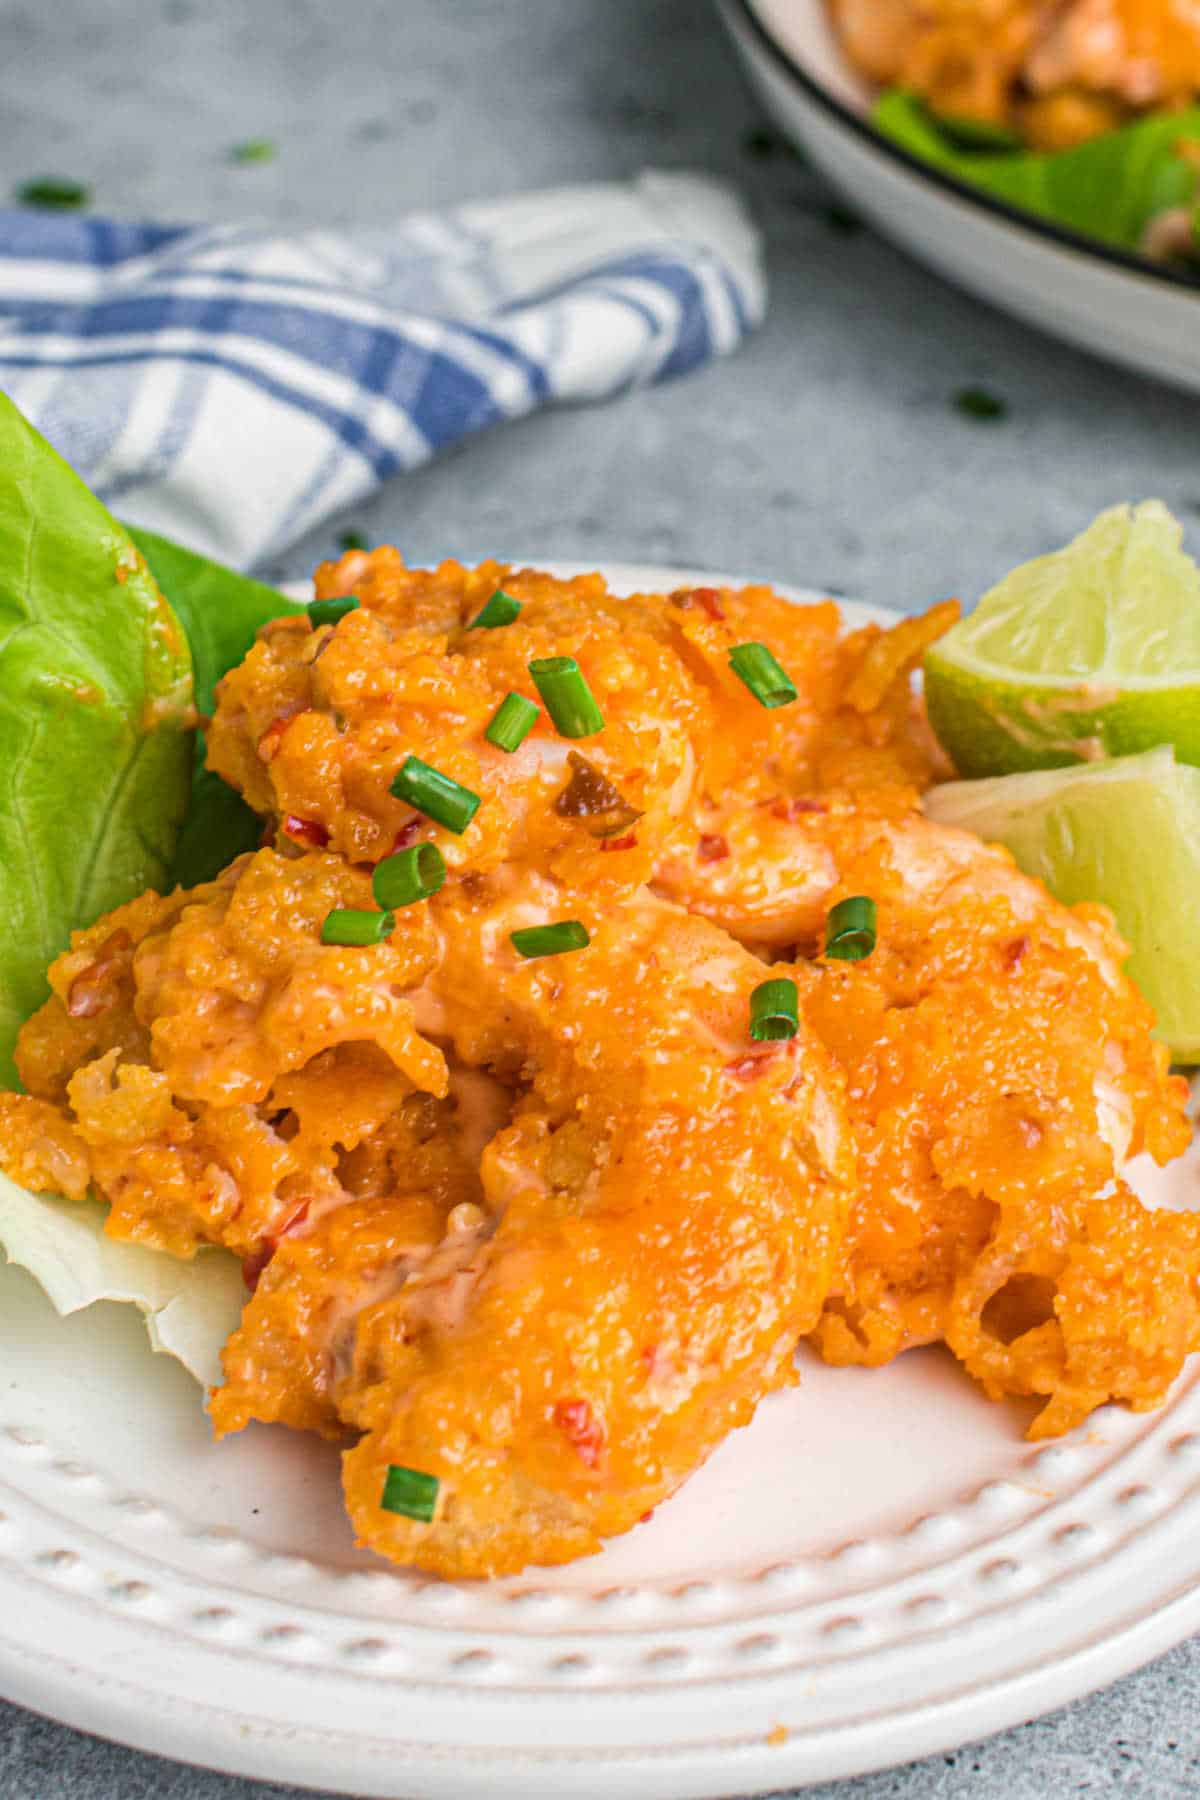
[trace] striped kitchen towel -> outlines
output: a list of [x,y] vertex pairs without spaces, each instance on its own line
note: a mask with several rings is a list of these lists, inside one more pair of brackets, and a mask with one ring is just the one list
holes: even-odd
[[683,373],[734,348],[761,316],[765,298],[756,234],[733,194],[705,177],[649,172],[632,184],[592,184],[406,217],[390,228],[286,235],[258,226],[166,227],[26,211],[0,211],[0,385],[114,511],[244,568],[271,556],[330,514],[360,501],[391,474],[417,466],[469,434],[550,405],[605,399],[632,387]]

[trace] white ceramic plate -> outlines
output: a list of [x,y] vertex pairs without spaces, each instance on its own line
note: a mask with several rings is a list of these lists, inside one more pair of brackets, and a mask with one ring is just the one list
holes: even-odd
[[1162,378],[1200,390],[1200,284],[1166,268],[1158,268],[1017,211],[930,168],[872,130],[867,122],[871,93],[855,75],[831,32],[823,0],[717,0],[736,46],[770,114],[786,134],[803,145],[832,182],[882,231],[960,286],[1063,339]]
[[[1035,1449],[1021,1439],[1027,1411],[988,1403],[941,1351],[918,1352],[879,1372],[828,1369],[804,1354],[802,1388],[773,1398],[654,1519],[589,1561],[491,1584],[445,1584],[393,1569],[356,1550],[340,1504],[336,1452],[313,1439],[260,1426],[215,1447],[194,1386],[177,1366],[152,1355],[133,1309],[103,1306],[62,1323],[23,1271],[0,1268],[0,1691],[18,1703],[135,1746],[241,1774],[406,1800],[506,1796],[528,1800],[663,1800],[742,1794],[855,1773],[946,1748],[1046,1710],[1115,1677],[1200,1628],[1200,1371],[1189,1370],[1166,1410],[1140,1418],[1110,1407],[1069,1439]],[[712,575],[610,566],[616,590],[720,581]],[[1178,1204],[1197,1192],[1197,1159],[1187,1158],[1161,1187]]]

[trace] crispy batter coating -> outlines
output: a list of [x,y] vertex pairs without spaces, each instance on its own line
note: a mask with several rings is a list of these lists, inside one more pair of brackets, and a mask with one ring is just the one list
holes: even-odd
[[[321,945],[320,926],[332,907],[372,906],[369,878],[329,854],[287,860],[266,849],[233,864],[216,882],[166,897],[147,894],[73,937],[72,946],[50,969],[52,996],[22,1030],[17,1065],[32,1100],[6,1095],[0,1110],[0,1158],[26,1186],[78,1195],[90,1180],[110,1205],[110,1232],[186,1257],[207,1242],[256,1258],[303,1205],[313,1213],[348,1199],[341,1164],[394,1120],[414,1093],[447,1094],[443,1054],[417,1032],[407,997],[433,963],[437,940],[421,908],[402,913],[390,941],[364,949]],[[108,1005],[79,1011],[80,982],[90,995],[97,961],[113,964],[112,939],[124,940],[119,962],[105,974]],[[55,1130],[46,1130],[46,1102],[59,1106]],[[75,1158],[74,1172],[64,1181],[63,1157]]]
[[[553,906],[545,883],[457,896],[443,925],[455,948],[432,981],[444,1026],[460,1059],[523,1073],[511,1123],[487,1145],[481,1171],[488,1217],[444,1261],[360,1318],[353,1365],[338,1406],[366,1434],[345,1460],[346,1499],[361,1539],[391,1557],[460,1576],[492,1573],[586,1554],[668,1496],[769,1390],[791,1382],[796,1331],[820,1309],[840,1240],[853,1153],[834,1065],[810,1034],[754,1050],[747,1040],[748,999],[762,965],[706,923],[654,902],[636,902],[596,918],[588,951],[523,963],[506,944],[507,932]],[[431,1527],[382,1511],[379,1499],[389,1464],[430,1470],[444,1483],[439,1515]]]
[[878,947],[862,962],[806,961],[795,966],[810,1021],[845,1070],[859,1161],[859,1183],[836,1278],[814,1341],[827,1360],[878,1365],[913,1344],[943,1339],[991,1395],[1036,1395],[1047,1401],[1032,1430],[1037,1437],[1067,1430],[1110,1397],[1144,1408],[1160,1402],[1187,1352],[1200,1346],[1200,1221],[1189,1215],[1147,1212],[1119,1176],[1126,1158],[1146,1147],[1162,1163],[1187,1146],[1186,1082],[1168,1074],[1166,1049],[1150,1040],[1151,1011],[1120,971],[1126,950],[1103,908],[1062,906],[1015,868],[1006,852],[920,818],[876,825],[860,818],[825,820],[825,848],[837,871],[825,906],[851,893],[870,893],[878,908]]
[[[797,608],[764,588],[691,590],[614,600],[596,574],[567,581],[491,563],[473,571],[449,562],[434,571],[407,570],[394,550],[378,550],[318,570],[319,593],[357,592],[361,605],[336,624],[312,632],[303,616],[268,624],[242,665],[222,681],[209,742],[209,764],[294,841],[325,843],[354,861],[377,863],[398,844],[433,838],[453,869],[480,871],[515,861],[551,874],[565,885],[613,895],[629,894],[664,861],[693,849],[714,796],[748,805],[806,791],[863,784],[908,793],[929,781],[937,753],[915,728],[907,673],[930,635],[914,620],[900,628],[901,649],[890,658],[880,652],[895,635],[873,628],[842,638],[833,603]],[[485,740],[485,727],[510,690],[539,700],[527,664],[546,655],[575,656],[604,714],[605,730],[572,746],[544,714],[516,754],[506,754]],[[460,837],[433,825],[389,792],[391,781],[410,752],[485,798],[473,822]],[[768,642],[799,688],[798,702],[773,711],[758,706],[729,667],[728,650],[750,638]],[[488,597],[500,585],[523,606],[519,619],[501,629],[469,628]],[[952,605],[935,610],[931,635],[945,631],[957,613]]]

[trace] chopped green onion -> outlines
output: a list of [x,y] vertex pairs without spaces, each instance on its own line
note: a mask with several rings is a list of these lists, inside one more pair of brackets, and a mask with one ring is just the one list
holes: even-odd
[[397,1465],[389,1465],[380,1504],[383,1509],[424,1523],[431,1523],[435,1515],[440,1485],[439,1478],[426,1472]]
[[604,728],[603,715],[576,660],[570,657],[553,657],[529,662],[529,671],[557,730],[564,737],[577,739],[596,734]]
[[327,625],[336,625],[347,613],[358,608],[360,603],[356,595],[343,595],[315,601],[308,606],[307,611],[310,623],[314,629]]
[[559,954],[584,948],[590,943],[590,936],[585,926],[579,920],[569,920],[515,930],[509,935],[513,946],[522,957],[530,959]]
[[278,154],[278,146],[273,140],[265,138],[257,138],[243,141],[233,146],[230,151],[230,160],[239,165],[259,164],[274,160]]
[[522,610],[521,603],[501,590],[497,590],[489,599],[468,628],[473,629],[479,628],[490,629],[510,624],[516,620]]
[[390,790],[393,796],[407,803],[426,816],[457,834],[464,832],[481,804],[481,797],[411,754],[392,781]]
[[795,701],[798,696],[797,688],[770,650],[763,643],[747,642],[734,647],[729,651],[729,661],[733,671],[764,708],[777,708]]
[[367,946],[383,942],[394,931],[395,919],[390,911],[375,912],[363,909],[334,909],[327,916],[322,926],[321,940],[324,945]]
[[838,903],[831,909],[826,922],[826,938],[824,954],[828,958],[851,961],[862,960],[874,950],[876,943],[876,903],[868,896],[852,896]]
[[507,694],[490,721],[484,733],[486,739],[507,753],[514,753],[527,737],[538,717],[539,708],[531,701],[514,691]]
[[366,536],[358,529],[348,529],[341,533],[338,540],[339,546],[343,553],[347,553],[355,551],[365,551],[369,548]]
[[789,978],[773,978],[760,983],[752,992],[750,998],[750,1037],[756,1041],[776,1041],[793,1038],[799,1030],[798,994],[797,983]]
[[385,909],[402,908],[435,895],[443,885],[446,877],[445,862],[438,848],[432,843],[423,842],[386,857],[375,867],[372,884],[373,895],[378,904]]
[[51,210],[72,210],[86,206],[91,198],[91,191],[86,185],[73,180],[54,177],[42,177],[26,181],[16,189],[16,200],[24,207]]
[[1007,416],[1008,406],[1003,399],[987,390],[979,387],[967,387],[957,391],[954,397],[954,406],[963,416],[979,422],[990,422],[999,420]]

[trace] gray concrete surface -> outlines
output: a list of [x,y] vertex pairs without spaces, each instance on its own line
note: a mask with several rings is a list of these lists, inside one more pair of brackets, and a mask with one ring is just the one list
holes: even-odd
[[[694,378],[602,409],[538,419],[475,444],[388,489],[345,524],[400,543],[412,559],[516,550],[560,557],[675,560],[800,581],[907,606],[953,591],[972,598],[1011,562],[1055,544],[1113,499],[1159,494],[1194,525],[1200,512],[1197,402],[1064,349],[945,287],[872,234],[839,229],[815,180],[788,154],[752,155],[746,137],[758,120],[704,0],[207,0],[4,0],[0,5],[0,193],[34,173],[57,172],[91,181],[98,210],[179,219],[267,216],[284,223],[375,223],[402,210],[571,179],[630,174],[646,164],[708,166],[743,183],[766,229],[773,289],[769,322],[741,356]],[[1062,1795],[1171,1797],[1200,1794],[1200,1645],[1190,1644],[1096,1698],[955,1755],[815,1792],[839,1800],[1045,1800]],[[106,1745],[0,1703],[0,1795],[5,1800],[240,1800],[284,1791],[199,1772]],[[951,397],[966,384],[986,386],[1008,403],[1003,421],[974,424],[954,410]],[[334,546],[336,525],[296,548],[272,575],[299,577]],[[230,163],[229,146],[251,136],[278,140],[278,160],[248,168]]]

